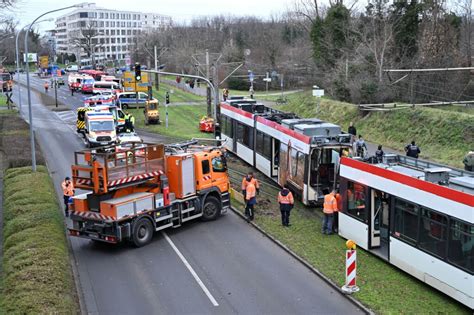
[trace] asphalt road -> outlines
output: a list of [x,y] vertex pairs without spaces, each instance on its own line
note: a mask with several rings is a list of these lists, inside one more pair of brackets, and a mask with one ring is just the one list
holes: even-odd
[[[107,244],[97,244],[91,241],[70,237],[73,253],[77,267],[81,295],[89,314],[229,314],[233,313],[254,314],[353,314],[362,312],[342,295],[273,243],[231,212],[212,222],[193,222],[178,229],[156,234],[151,244],[139,249],[133,248],[126,244],[115,246]],[[65,176],[70,175],[70,166],[73,160],[73,152],[84,148],[82,141],[74,132],[74,119],[52,112],[41,104],[39,94],[32,90],[34,128],[53,177],[57,193],[61,197],[60,183]],[[69,105],[79,106],[80,95],[70,99],[64,94]],[[42,90],[42,81],[32,76],[32,85]],[[22,87],[22,102],[26,105],[26,90]],[[27,118],[27,106],[23,106],[22,115]],[[14,90],[14,101],[18,103],[18,91]]]

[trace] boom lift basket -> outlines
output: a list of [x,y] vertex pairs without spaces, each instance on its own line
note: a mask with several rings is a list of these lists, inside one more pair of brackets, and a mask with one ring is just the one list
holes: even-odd
[[164,152],[164,146],[161,144],[134,144],[128,148],[124,148],[118,145],[109,146],[96,149],[91,149],[75,152],[75,163],[72,167],[72,176],[74,187],[81,189],[93,191],[96,194],[104,194],[108,192],[125,186],[134,185],[144,182],[161,175],[165,173]]

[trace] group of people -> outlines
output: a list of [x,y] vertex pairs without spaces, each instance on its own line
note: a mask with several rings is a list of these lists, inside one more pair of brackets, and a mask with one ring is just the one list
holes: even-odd
[[[350,122],[348,132],[351,136],[351,142],[353,145],[353,149],[355,152],[357,157],[365,158],[368,152],[368,148],[363,137],[359,134],[357,138],[357,130],[353,123],[354,122]],[[416,144],[414,140],[404,148],[407,156],[415,158],[418,158],[421,152],[420,148]],[[383,159],[384,153],[383,148],[382,150],[382,145],[378,145],[378,147],[375,153],[375,157],[378,163],[381,163]]]
[[[257,202],[256,197],[259,193],[260,189],[260,185],[258,180],[254,176],[253,172],[249,172],[242,180],[242,194],[246,204],[245,209],[245,216],[248,223],[254,219],[254,207]],[[294,200],[292,192],[289,189],[287,185],[284,185],[282,189],[278,194],[278,202],[280,207],[282,226],[287,227],[291,226],[289,220],[291,211],[294,205]]]

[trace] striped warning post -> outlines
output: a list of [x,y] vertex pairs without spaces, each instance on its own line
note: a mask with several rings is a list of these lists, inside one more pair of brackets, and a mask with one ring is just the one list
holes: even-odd
[[359,291],[359,289],[356,284],[357,257],[356,252],[356,250],[350,249],[351,250],[346,250],[346,258],[345,279],[346,277],[345,285],[341,288],[344,293],[349,294]]

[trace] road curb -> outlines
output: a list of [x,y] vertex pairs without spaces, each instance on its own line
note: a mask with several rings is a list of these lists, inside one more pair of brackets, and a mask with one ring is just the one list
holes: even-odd
[[[306,267],[312,272],[318,276],[328,284],[334,288],[336,292],[337,292],[346,298],[352,303],[366,313],[370,315],[374,315],[375,313],[352,296],[343,293],[338,285],[315,268],[308,262],[293,251],[284,244],[269,234],[255,223],[251,221],[248,223],[250,224],[261,233],[272,241],[289,254],[296,259]],[[246,221],[246,217],[239,211],[232,206],[229,208],[242,219]]]

